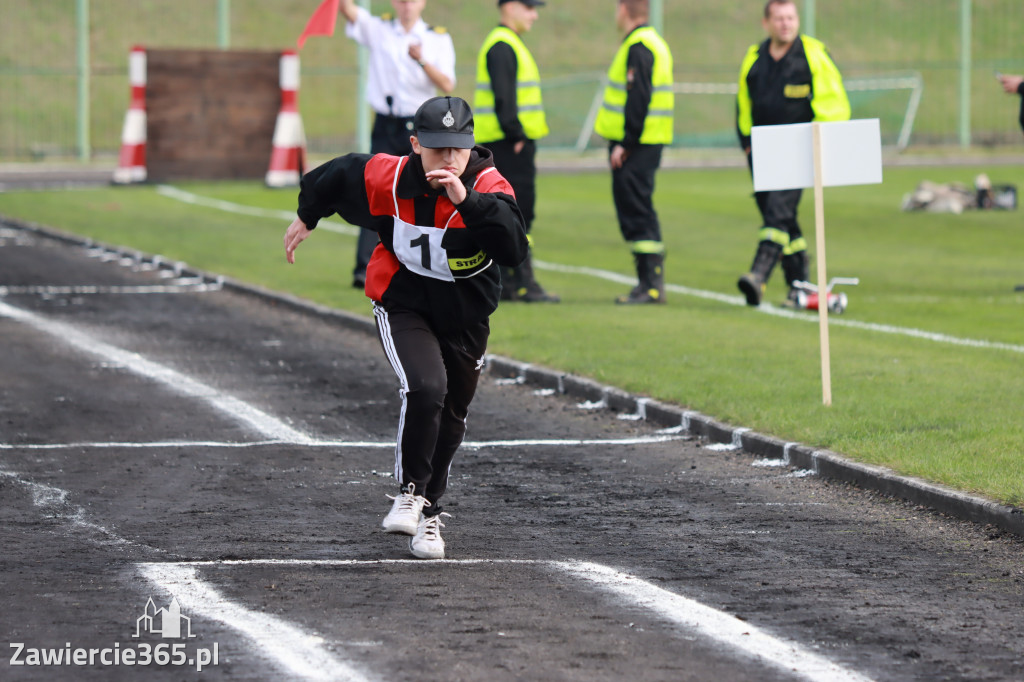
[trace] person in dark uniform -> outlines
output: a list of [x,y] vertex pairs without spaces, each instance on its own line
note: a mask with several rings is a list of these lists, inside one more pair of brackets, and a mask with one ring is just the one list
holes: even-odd
[[[794,0],[769,0],[764,7],[763,26],[769,37],[763,42],[748,49],[740,70],[737,104],[737,130],[740,142],[752,171],[751,128],[755,126],[849,120],[850,106],[840,73],[822,42],[799,33],[799,17]],[[807,245],[797,220],[797,210],[802,194],[802,189],[755,192],[755,200],[762,217],[758,246],[750,271],[739,278],[737,285],[751,307],[760,305],[770,275],[780,259],[788,288],[787,304],[796,305],[798,290],[793,287],[794,282],[808,280]]]
[[499,266],[516,267],[525,258],[528,247],[524,222],[509,182],[495,169],[490,151],[474,144],[472,111],[466,102],[456,97],[436,97],[425,102],[416,113],[409,156],[348,154],[308,172],[302,179],[296,218],[287,229],[284,240],[287,261],[293,264],[295,250],[322,218],[337,213],[346,221],[374,229],[380,237],[367,269],[366,295],[373,301],[373,311],[382,347],[399,380],[402,403],[394,471],[401,488],[382,524],[386,531],[411,535],[410,550],[416,558],[444,558],[440,500],[447,488],[449,468],[466,431],[466,419],[484,361],[491,313],[497,308],[500,292]]
[[1024,130],[1024,76],[1016,75],[1007,75],[999,74],[998,78],[1005,92],[1009,94],[1015,94],[1022,95],[1019,119],[1022,130]]
[[621,233],[631,248],[639,282],[627,295],[619,297],[616,302],[626,304],[665,303],[664,274],[665,247],[662,240],[660,223],[652,201],[656,172],[660,165],[663,147],[672,142],[674,105],[672,56],[667,44],[648,23],[649,0],[618,0],[615,22],[625,37],[608,71],[608,84],[595,124],[596,133],[608,140],[613,198]]
[[[998,74],[998,78],[1005,92],[1009,94],[1017,94],[1022,96],[1020,108],[1019,121],[1023,131],[1024,129],[1024,76],[1016,75],[1008,75]],[[1024,291],[1024,284],[1017,284],[1014,290],[1018,292]]]
[[[420,18],[427,0],[391,0],[394,13],[376,17],[355,4],[355,0],[341,0],[338,11],[347,19],[346,35],[369,50],[369,68],[366,97],[375,114],[371,137],[370,153],[410,154],[409,138],[412,131],[412,117],[419,106],[439,91],[449,95],[455,87],[455,54],[451,36],[442,28],[429,26]],[[357,245],[353,287],[364,288],[367,264],[377,242],[376,234],[372,230],[361,230]]]
[[[496,166],[512,185],[525,221],[528,237],[535,217],[536,189],[536,140],[547,136],[548,130],[542,103],[540,77],[536,63],[520,36],[530,30],[538,16],[537,7],[546,4],[541,0],[498,0],[500,24],[490,32],[480,49],[477,61],[477,84],[473,106],[476,119],[476,140],[493,153]],[[545,291],[535,278],[530,255],[518,268],[503,270],[502,299],[529,302],[558,302],[560,297]]]

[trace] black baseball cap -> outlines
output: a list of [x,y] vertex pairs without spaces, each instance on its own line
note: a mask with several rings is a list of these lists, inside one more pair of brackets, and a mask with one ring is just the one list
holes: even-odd
[[499,6],[508,2],[512,2],[517,1],[529,7],[543,6],[547,3],[543,0],[498,0],[498,4]]
[[459,97],[441,96],[429,99],[422,104],[414,116],[414,132],[423,148],[452,148],[471,149],[475,146],[473,114],[467,102]]

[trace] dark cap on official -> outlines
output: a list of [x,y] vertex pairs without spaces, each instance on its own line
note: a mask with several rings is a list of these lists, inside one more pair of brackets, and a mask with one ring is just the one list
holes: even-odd
[[528,7],[532,7],[543,6],[547,3],[543,0],[498,0],[498,6],[499,6],[508,2],[512,2],[516,1],[520,2]]
[[473,114],[467,102],[461,98],[450,96],[441,96],[429,99],[422,104],[414,116],[414,132],[421,146],[428,148],[452,148],[471,149],[475,146]]

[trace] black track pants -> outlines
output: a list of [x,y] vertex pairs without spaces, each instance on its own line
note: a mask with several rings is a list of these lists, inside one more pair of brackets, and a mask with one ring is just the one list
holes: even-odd
[[[663,145],[640,145],[630,151],[621,168],[612,170],[612,190],[614,203],[621,232],[625,240],[630,243],[641,241],[661,242],[661,232],[659,219],[653,205],[652,197],[655,187],[655,174],[660,165]],[[615,145],[611,143],[609,150]]]
[[386,310],[376,303],[374,314],[380,340],[386,355],[399,380],[402,401],[395,460],[395,478],[404,486],[413,482],[416,494],[425,496],[432,504],[427,513],[439,511],[437,502],[445,492],[452,460],[465,435],[468,409],[474,395],[483,364],[490,324],[485,320],[467,329],[444,334],[436,334],[419,314],[405,309]]

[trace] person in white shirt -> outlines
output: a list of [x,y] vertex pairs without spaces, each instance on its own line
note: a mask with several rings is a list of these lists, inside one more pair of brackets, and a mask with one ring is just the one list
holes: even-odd
[[[377,17],[355,4],[355,0],[341,0],[338,11],[347,20],[346,35],[369,50],[369,68],[366,97],[376,114],[371,135],[370,154],[383,153],[395,155],[406,155],[412,152],[410,141],[414,115],[420,106],[438,93],[450,94],[455,86],[455,52],[451,37],[444,28],[429,26],[421,17],[427,0],[390,0],[395,13]],[[375,231],[362,229],[359,236],[353,280],[353,287],[365,287],[366,267],[378,240]]]

